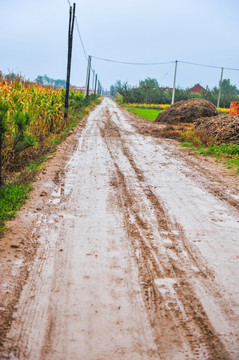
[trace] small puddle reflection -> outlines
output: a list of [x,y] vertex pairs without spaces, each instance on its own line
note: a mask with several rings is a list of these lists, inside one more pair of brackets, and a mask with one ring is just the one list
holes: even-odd
[[59,187],[57,191],[53,191],[52,196],[55,199],[50,199],[49,202],[50,203],[54,205],[59,204],[61,200],[61,196],[62,198],[65,194],[65,185],[63,182],[60,187]]

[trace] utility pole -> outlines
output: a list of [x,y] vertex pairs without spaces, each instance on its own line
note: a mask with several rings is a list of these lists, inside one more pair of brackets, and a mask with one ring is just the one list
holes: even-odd
[[72,11],[72,6],[70,6],[69,11],[69,20],[68,39],[68,49],[67,68],[66,86],[65,101],[65,106],[64,117],[66,120],[68,116],[69,100],[70,81],[71,65],[72,53],[73,35],[74,26],[75,14],[75,3],[73,3],[73,14]]
[[87,71],[86,78],[85,93],[85,97],[88,97],[89,95],[89,88],[90,78],[91,62],[91,56],[88,56],[88,62]]
[[92,95],[94,92],[94,88],[95,74],[95,70],[93,70],[93,74],[92,85]]
[[96,94],[97,88],[98,75],[96,73],[95,80],[94,93],[95,94]]
[[223,75],[223,69],[224,69],[222,66],[221,71],[221,75],[219,89],[218,97],[217,106],[217,111],[219,108],[220,98],[221,94],[221,90]]
[[175,100],[175,91],[176,79],[177,69],[177,65],[178,61],[176,59],[175,64],[174,80],[173,87],[172,100],[171,104],[173,105]]

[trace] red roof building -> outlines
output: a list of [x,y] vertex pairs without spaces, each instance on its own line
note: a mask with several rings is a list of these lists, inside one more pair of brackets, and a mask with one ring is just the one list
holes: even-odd
[[190,89],[189,90],[190,92],[195,93],[202,93],[206,91],[207,90],[200,85],[201,84],[197,84],[195,85]]

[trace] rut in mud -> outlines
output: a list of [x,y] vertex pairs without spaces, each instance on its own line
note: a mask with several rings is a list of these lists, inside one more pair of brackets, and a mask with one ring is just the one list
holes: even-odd
[[4,359],[65,359],[83,360],[156,359],[174,360],[195,359],[239,359],[239,300],[237,263],[239,258],[238,235],[239,231],[238,198],[226,189],[224,193],[219,193],[216,179],[207,180],[193,163],[189,165],[172,142],[140,134],[134,126],[132,118],[109,99],[105,99],[90,115],[79,140],[78,146],[65,168],[59,184],[46,184],[48,196],[43,209],[38,216],[37,228],[39,245],[35,259],[24,287],[5,342]]

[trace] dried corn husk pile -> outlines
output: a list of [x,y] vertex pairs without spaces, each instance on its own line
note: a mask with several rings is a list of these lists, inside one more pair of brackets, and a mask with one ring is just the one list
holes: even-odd
[[193,122],[200,117],[208,117],[217,115],[217,110],[215,106],[210,102],[206,100],[202,99],[191,99],[186,101],[180,101],[176,103],[169,108],[159,114],[156,119],[156,122],[172,124],[183,123],[189,123]]
[[196,122],[196,126],[195,124],[196,129],[203,131],[209,136],[214,138],[218,144],[223,143],[239,143],[239,115],[233,116],[228,116],[224,117],[219,115],[217,116],[211,117],[199,118]]

